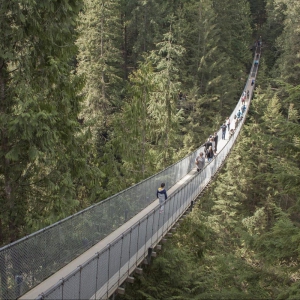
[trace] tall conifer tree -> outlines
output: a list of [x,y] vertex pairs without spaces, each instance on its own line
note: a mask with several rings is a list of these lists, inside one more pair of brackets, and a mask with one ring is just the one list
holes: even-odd
[[[79,52],[77,57],[78,61],[77,72],[84,77],[85,81],[84,87],[82,91],[82,95],[84,99],[81,117],[85,130],[90,131],[91,135],[90,141],[92,148],[90,155],[94,162],[101,169],[103,177],[101,181],[103,188],[107,189],[107,184],[110,176],[114,176],[116,164],[115,152],[110,141],[113,134],[112,122],[113,114],[120,110],[121,102],[121,97],[123,89],[122,51],[121,50],[122,45],[121,10],[122,1],[116,0],[84,0],[84,6],[79,19],[79,25],[77,29],[79,35],[76,43],[78,46]],[[106,192],[101,194],[101,198],[106,197],[111,194]],[[109,192],[116,192],[115,189]]]
[[2,242],[13,241],[32,230],[68,215],[73,212],[79,204],[77,199],[76,182],[84,183],[84,174],[87,170],[85,141],[80,132],[80,126],[76,120],[80,109],[80,99],[77,94],[83,84],[78,77],[71,75],[73,59],[77,51],[74,45],[75,36],[73,30],[81,5],[81,1],[10,1],[2,2],[0,8],[1,19],[0,34],[3,38],[0,48],[0,109],[1,115],[0,122],[1,140],[0,153],[1,165],[0,169],[1,177],[1,215],[0,234]]
[[176,148],[175,143],[178,138],[178,127],[180,120],[180,112],[177,107],[178,99],[178,92],[180,85],[179,80],[179,62],[185,50],[183,47],[175,43],[172,28],[173,17],[171,17],[171,22],[169,32],[164,35],[164,41],[157,43],[157,50],[151,52],[150,59],[156,67],[154,79],[157,85],[157,89],[152,98],[149,107],[149,113],[155,125],[156,130],[156,138],[158,145],[158,153],[159,157],[158,161],[161,162],[164,167],[166,167],[173,162],[173,157]]
[[123,107],[123,110],[121,114],[115,118],[117,126],[116,125],[116,130],[122,154],[122,159],[126,180],[131,180],[128,182],[137,182],[154,173],[155,169],[153,169],[155,158],[153,155],[152,146],[151,144],[154,140],[153,125],[148,111],[151,97],[155,90],[155,86],[153,78],[154,76],[153,68],[149,62],[145,62],[140,65],[139,69],[132,73],[130,77],[129,90],[127,94],[128,99]]
[[77,70],[79,74],[83,75],[85,79],[85,85],[83,90],[84,100],[84,108],[82,115],[84,122],[92,131],[94,140],[99,136],[106,136],[109,126],[110,120],[109,116],[120,106],[120,96],[122,88],[121,53],[120,54],[121,40],[121,34],[119,14],[120,12],[120,1],[102,0],[98,1],[92,0],[84,0],[84,8],[80,16],[80,24],[78,28],[79,36],[77,40],[77,44],[79,49]]

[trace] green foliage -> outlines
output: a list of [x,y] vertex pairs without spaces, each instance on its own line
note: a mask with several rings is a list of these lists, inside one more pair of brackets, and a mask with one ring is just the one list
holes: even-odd
[[284,1],[286,0],[278,1],[280,0],[274,2],[280,6],[285,8],[285,12],[284,27],[282,34],[278,37],[277,41],[277,45],[282,52],[278,60],[278,68],[280,72],[281,76],[284,80],[286,82],[294,85],[298,85],[299,65],[299,56],[297,55],[299,48],[300,39],[299,38],[300,19],[299,17],[300,5],[298,1]]
[[[121,95],[124,86],[122,64],[122,56],[119,50],[122,44],[122,35],[120,14],[121,6],[121,1],[104,1],[84,0],[84,6],[79,16],[79,20],[77,28],[78,36],[76,43],[78,47],[78,52],[77,56],[78,64],[76,70],[85,80],[81,94],[84,99],[79,117],[83,124],[83,129],[91,135],[89,141],[91,149],[90,154],[92,163],[100,169],[102,174],[101,183],[105,191],[100,194],[98,190],[98,196],[101,200],[121,189],[115,185],[115,174],[118,179],[118,170],[120,162],[114,158],[118,153],[118,149],[112,149],[113,125],[113,115],[120,110],[121,102]],[[113,177],[113,183],[110,183],[110,177]]]
[[272,263],[276,262],[285,264],[291,262],[291,263],[296,262],[299,258],[299,248],[300,242],[299,229],[293,223],[287,215],[282,214],[275,223],[272,227],[270,231],[266,233],[261,235],[257,240],[255,244],[257,246],[259,255],[265,260]]
[[[126,293],[123,298],[128,300],[133,299],[135,300],[144,299],[154,300],[165,299],[173,300],[178,299],[184,299],[182,295],[182,291],[189,291],[188,286],[189,282],[187,270],[189,266],[188,258],[185,252],[179,249],[167,247],[164,251],[164,254],[153,261],[153,264],[150,269],[146,270],[145,275],[137,278],[137,288],[133,286],[133,290],[129,285],[126,289]],[[172,260],[167,258],[172,257]]]
[[164,34],[164,38],[162,42],[157,43],[157,50],[153,51],[152,52],[149,58],[155,66],[156,70],[154,78],[157,88],[153,96],[149,105],[149,114],[153,121],[156,133],[155,136],[158,146],[158,150],[159,156],[157,162],[165,167],[173,163],[173,156],[176,151],[178,138],[178,129],[181,115],[181,111],[177,109],[177,92],[179,88],[178,75],[179,71],[178,66],[180,59],[184,52],[184,48],[180,45],[177,45],[172,32],[172,22],[168,33]]
[[294,282],[285,290],[280,293],[276,299],[283,299],[290,300],[295,299],[293,300],[299,299],[300,295],[300,283],[299,281],[295,281],[297,282]]
[[[183,252],[181,263],[187,266],[182,281],[177,285],[186,284],[180,292],[173,288],[171,275],[169,293],[165,298],[170,299],[297,299],[299,284],[299,175],[299,133],[298,85],[291,80],[292,74],[275,81],[266,77],[272,60],[268,58],[261,76],[263,88],[257,88],[247,122],[236,145],[227,161],[226,166],[210,188],[202,198],[198,208],[185,220],[172,240],[170,247]],[[194,89],[187,104],[183,106],[189,113],[189,121],[198,114],[208,118],[205,114],[204,105],[207,101],[213,102],[212,98],[197,95],[198,90]],[[152,280],[158,276],[151,267],[143,286],[134,288],[134,296],[139,293],[139,289],[147,290],[147,294],[140,294],[139,299],[160,299],[161,291],[157,289],[159,282]],[[183,129],[185,133],[189,132],[185,142],[186,148],[197,139],[192,135],[200,128],[193,124],[193,130],[187,130],[190,122],[186,121]],[[166,269],[172,259],[169,252],[158,258]],[[282,24],[278,24],[276,31],[269,39],[275,41],[281,32]],[[283,65],[274,67],[273,77],[280,70],[285,71]],[[291,61],[291,56],[282,55],[279,61],[287,60],[288,65]],[[273,4],[282,5],[287,3],[267,1],[270,8]],[[295,11],[290,5],[287,12],[292,14],[295,21]],[[133,295],[129,290],[128,300]],[[292,68],[298,69],[297,62]],[[291,28],[286,25],[285,32]],[[203,125],[202,118],[198,122]],[[219,116],[213,116],[214,121]],[[273,56],[273,61],[278,57]],[[268,22],[274,22],[273,18]]]
[[[299,298],[299,243],[300,187],[299,156],[300,150],[299,113],[299,1],[275,0],[258,1],[216,0],[156,1],[142,0],[22,1],[4,1],[0,7],[1,20],[0,34],[3,38],[0,48],[0,160],[0,237],[4,244],[62,218],[133,184],[174,162],[196,147],[220,125],[237,101],[247,76],[253,40],[262,34],[263,50],[258,81],[262,87],[256,89],[248,120],[224,170],[163,252],[137,281],[136,285],[126,288],[125,299],[245,299],[263,298],[294,299]],[[185,96],[183,101],[178,99],[179,89]]]
[[123,106],[123,111],[115,119],[115,131],[117,143],[118,143],[123,162],[122,171],[125,175],[127,183],[137,182],[149,176],[155,172],[156,166],[154,151],[155,133],[155,124],[149,113],[149,106],[154,93],[157,89],[154,79],[155,74],[154,73],[153,68],[149,62],[142,63],[139,69],[130,76],[130,84],[128,88],[128,99]]
[[[1,94],[0,109],[2,117],[0,121],[1,135],[0,157],[1,161],[0,180],[2,188],[1,201],[2,210],[0,236],[3,243],[11,241],[64,217],[91,203],[89,196],[94,186],[90,183],[99,176],[99,171],[87,163],[89,149],[86,144],[87,135],[82,134],[77,118],[80,111],[81,98],[78,94],[82,87],[82,79],[74,75],[71,60],[76,53],[74,28],[81,5],[80,1],[56,3],[49,1],[38,2],[30,1],[21,1],[1,4],[1,34],[5,39],[0,47],[0,84]],[[79,197],[79,190],[85,190],[85,197]]]
[[267,21],[267,12],[266,6],[268,1],[266,0],[249,0],[250,10],[251,8],[252,24],[252,28],[256,30],[256,31],[260,31],[261,29]]

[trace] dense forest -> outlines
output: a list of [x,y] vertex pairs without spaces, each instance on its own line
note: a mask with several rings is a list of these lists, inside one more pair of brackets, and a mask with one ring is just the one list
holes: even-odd
[[[132,286],[126,286],[125,299],[300,299],[300,273],[298,265],[300,254],[300,170],[300,126],[299,122],[300,88],[298,77],[300,70],[300,2],[296,0],[107,0],[19,0],[1,2],[0,45],[0,160],[0,244],[4,245],[85,208],[165,168],[202,144],[205,138],[218,127],[235,105],[244,86],[252,60],[254,43],[260,36],[263,42],[262,56],[254,99],[241,135],[224,168],[190,215],[159,255]],[[180,100],[179,91],[184,95]]]
[[[3,39],[0,50],[1,144],[0,149],[1,163],[0,167],[1,203],[0,242],[5,244],[83,209],[165,168],[202,144],[206,136],[220,126],[220,122],[231,110],[245,82],[252,56],[250,48],[253,43],[248,1],[234,3],[228,0],[220,6],[217,1],[175,1],[82,0],[39,1],[23,0],[1,2],[1,35]],[[240,16],[240,23],[231,23],[235,16]],[[179,101],[178,94],[181,90],[185,100]]]

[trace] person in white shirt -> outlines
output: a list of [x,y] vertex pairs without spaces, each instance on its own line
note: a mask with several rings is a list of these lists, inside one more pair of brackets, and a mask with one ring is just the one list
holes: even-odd
[[230,129],[230,119],[228,116],[226,119],[226,124],[228,128],[228,132]]

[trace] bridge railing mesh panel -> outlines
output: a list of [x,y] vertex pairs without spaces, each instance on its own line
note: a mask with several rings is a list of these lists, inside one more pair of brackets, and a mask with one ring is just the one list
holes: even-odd
[[[1,282],[0,299],[9,299],[16,298],[25,293],[87,250],[112,232],[147,206],[156,199],[156,191],[161,182],[166,182],[168,189],[189,172],[194,166],[194,161],[199,150],[198,149],[172,166],[126,190],[61,221],[54,224],[0,249],[0,272]],[[21,283],[16,279],[20,277]]]
[[[112,232],[151,203],[156,197],[156,190],[161,182],[165,182],[167,190],[194,168],[196,155],[205,148],[201,147],[173,165],[153,176],[101,202],[65,219],[4,247],[0,248],[0,270],[1,282],[0,299],[7,299],[16,298],[25,293],[87,250]],[[140,259],[142,245],[155,243],[168,229],[186,208],[192,198],[195,198],[208,182],[211,177],[222,163],[239,133],[241,126],[238,126],[234,135],[212,162],[206,166],[204,170],[194,178],[190,184],[167,201],[164,214],[155,211],[153,216],[149,217],[148,224],[154,223],[151,234],[146,223],[142,221],[126,235],[130,242],[129,257],[136,255],[136,259],[127,261],[127,271],[133,267],[131,261],[136,261]],[[97,273],[96,286],[97,294],[104,290],[108,293],[116,283],[113,274],[118,268],[118,263],[123,265],[124,261],[117,262],[114,257],[106,255],[111,251],[116,255],[123,254],[124,248],[120,243],[97,256]],[[46,298],[60,299],[72,296],[81,285],[81,272],[67,282],[76,282],[76,287],[66,290],[65,281],[49,294]],[[239,101],[230,118],[231,121],[241,105]],[[249,76],[248,81],[251,80],[250,76],[256,76],[257,65],[251,69],[256,73]],[[221,140],[221,129],[218,133],[219,140]],[[107,283],[107,288],[104,287],[103,282]],[[84,291],[85,299],[88,293]]]
[[[206,165],[203,171],[197,174],[188,182],[168,198],[165,203],[163,213],[159,213],[160,207],[157,207],[140,220],[133,226],[115,240],[108,248],[110,254],[107,260],[107,250],[93,257],[83,266],[77,270],[78,276],[74,274],[69,276],[74,280],[78,280],[77,285],[94,281],[91,276],[97,277],[98,282],[96,292],[94,288],[88,289],[84,287],[84,293],[80,292],[76,295],[70,295],[79,299],[93,298],[98,299],[107,299],[113,292],[135,268],[140,263],[147,257],[148,249],[155,246],[178,220],[179,218],[206,186],[224,162],[234,143],[246,118],[243,118],[236,130],[234,135],[228,141],[224,147],[212,161]],[[61,294],[56,291],[61,289],[60,285],[50,289],[40,296],[44,299],[62,299],[55,297]],[[60,284],[65,290],[69,284],[72,288],[76,283],[69,282],[68,278]],[[94,267],[100,259],[107,263],[96,271]],[[89,279],[83,274],[90,274]],[[240,102],[237,106],[239,109]],[[102,259],[104,255],[106,259]]]
[[[97,278],[97,283],[96,292],[93,288],[84,290],[84,295],[79,292],[78,299],[94,298],[97,299],[107,299],[112,293],[122,282],[147,255],[148,248],[155,246],[177,221],[184,211],[188,209],[191,203],[201,192],[206,186],[222,165],[236,140],[246,116],[252,95],[250,95],[246,111],[243,118],[236,127],[235,132],[215,158],[210,163],[206,165],[202,172],[198,173],[188,182],[168,198],[165,203],[163,213],[159,212],[160,207],[157,207],[119,237],[104,251],[91,258],[84,266],[77,270],[78,276],[71,275],[69,276],[78,280],[77,284],[80,285],[83,281],[88,282],[86,278],[81,274],[88,274]],[[61,286],[66,289],[67,281],[63,281],[59,286],[52,287],[42,295],[42,299],[62,299],[56,296],[60,294]],[[184,160],[188,159],[191,161],[185,163],[186,171],[192,168],[197,151]],[[160,173],[159,180],[155,182],[155,187],[162,181],[167,181],[165,176],[172,177],[166,170]],[[231,121],[241,106],[241,99],[230,117]],[[103,260],[101,268],[98,267],[95,275],[95,266],[99,260]],[[253,75],[251,72],[246,83],[252,80]],[[257,66],[256,67],[254,76],[256,76]],[[107,259],[107,250],[110,254]],[[155,188],[151,187],[151,193]]]

